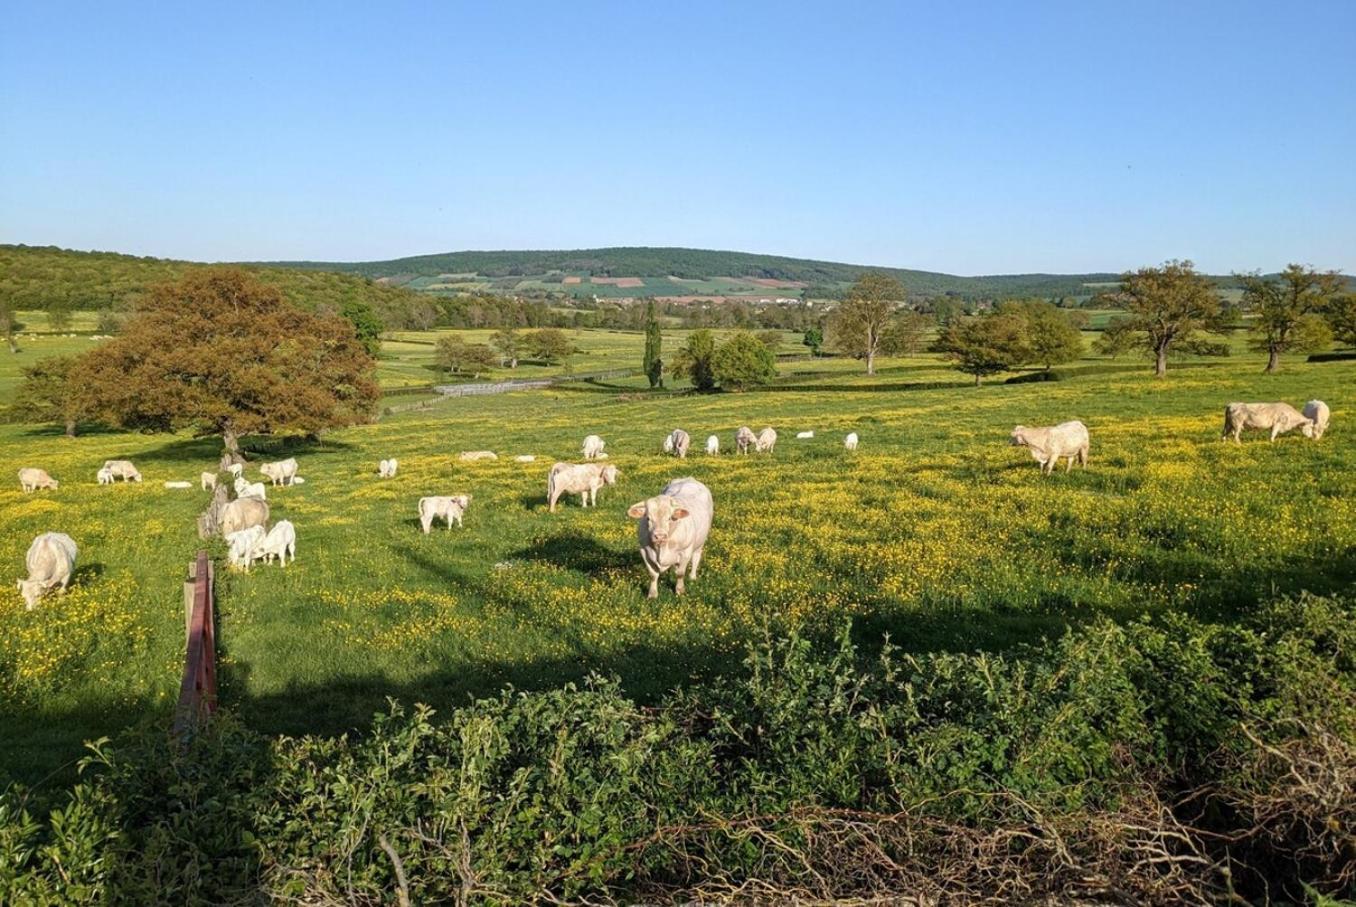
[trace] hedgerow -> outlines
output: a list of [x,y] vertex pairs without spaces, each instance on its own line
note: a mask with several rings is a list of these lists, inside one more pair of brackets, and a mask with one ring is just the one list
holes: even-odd
[[508,690],[444,716],[393,702],[363,736],[267,738],[221,714],[183,746],[153,732],[92,744],[78,784],[47,815],[34,816],[21,789],[0,796],[0,903],[90,903],[468,903],[891,899],[916,903],[1087,899],[1107,903],[1188,903],[1352,897],[1356,883],[1356,599],[1304,597],[1276,602],[1242,623],[1220,625],[1175,616],[1117,624],[1106,619],[1014,653],[906,654],[889,646],[870,657],[853,647],[846,629],[828,646],[773,632],[748,652],[745,671],[640,708],[609,678],[533,694]]

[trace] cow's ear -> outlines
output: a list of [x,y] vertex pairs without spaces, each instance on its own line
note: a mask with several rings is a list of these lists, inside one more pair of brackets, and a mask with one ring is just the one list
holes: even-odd
[[632,505],[628,510],[627,513],[630,518],[638,519],[646,515],[646,507],[644,502],[640,502]]
[[678,508],[672,511],[671,518],[675,520],[683,519],[689,516],[689,510],[682,508]]

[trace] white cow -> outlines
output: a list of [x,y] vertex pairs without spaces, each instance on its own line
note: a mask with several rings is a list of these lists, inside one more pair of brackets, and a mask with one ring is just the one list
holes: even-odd
[[619,478],[619,472],[616,466],[592,463],[576,464],[558,462],[552,466],[548,476],[548,503],[550,512],[554,512],[559,498],[565,494],[578,494],[581,498],[581,507],[596,506],[596,493],[601,487],[615,485]]
[[257,557],[256,552],[266,537],[265,529],[260,525],[254,525],[225,535],[229,548],[228,557],[231,565],[243,568],[247,573],[253,561]]
[[379,476],[383,478],[392,478],[396,476],[398,468],[398,461],[394,458],[380,460],[379,465]]
[[270,563],[273,557],[278,557],[280,565],[286,568],[289,554],[295,563],[296,535],[294,526],[289,520],[280,520],[269,531],[260,544],[252,553],[252,558],[262,558],[266,564]]
[[757,439],[753,431],[747,426],[741,426],[736,433],[736,446],[740,454],[747,454],[750,448],[756,446]]
[[527,463],[535,462],[536,459],[535,455],[518,455],[514,458],[516,462]]
[[713,434],[708,437],[706,444],[706,453],[711,456],[719,456],[720,444],[718,435]]
[[432,496],[420,498],[418,509],[423,533],[428,534],[435,519],[440,517],[445,519],[449,530],[454,520],[459,527],[463,526],[463,516],[471,500],[469,493],[455,496]]
[[297,475],[298,465],[296,458],[288,458],[284,460],[272,463],[265,463],[260,465],[260,473],[275,486],[292,484]]
[[464,462],[472,462],[484,460],[497,460],[498,456],[495,452],[488,450],[480,450],[476,451],[467,451],[463,452],[459,455],[459,459]]
[[777,439],[777,433],[772,427],[765,427],[759,434],[756,440],[756,448],[757,452],[773,452]]
[[856,432],[850,432],[845,438],[844,445],[846,450],[851,451],[857,450],[859,442],[859,438]]
[[1023,446],[1028,448],[1041,467],[1043,474],[1050,474],[1059,460],[1067,458],[1066,472],[1070,470],[1075,459],[1086,469],[1089,449],[1089,435],[1086,427],[1081,421],[1073,420],[1055,426],[1035,428],[1017,425],[1010,435],[1010,443],[1014,446]]
[[233,533],[254,526],[266,527],[270,513],[269,506],[265,500],[255,497],[243,497],[228,503],[221,508],[220,527],[223,537],[228,537]]
[[235,480],[234,487],[238,498],[249,497],[255,497],[266,500],[266,486],[262,483],[251,483],[242,478]]
[[688,477],[670,481],[659,495],[632,505],[628,510],[628,516],[638,520],[637,535],[641,557],[651,578],[647,597],[658,597],[658,581],[661,574],[674,567],[676,576],[675,590],[680,596],[685,592],[684,575],[696,580],[704,548],[710,529],[714,510],[712,497],[708,488],[694,478]]
[[19,469],[18,475],[22,491],[27,493],[40,489],[48,489],[55,490],[59,488],[59,482],[51,477],[44,469],[32,467]]
[[1298,428],[1306,438],[1316,437],[1314,420],[1302,414],[1286,402],[1262,403],[1243,403],[1235,402],[1227,405],[1224,418],[1224,427],[1221,440],[1233,437],[1236,443],[1241,443],[1240,436],[1244,429],[1265,430],[1270,429],[1270,439],[1273,443],[1277,436]]
[[203,471],[200,476],[201,490],[215,490],[218,479],[217,473]]
[[27,610],[33,609],[39,599],[54,587],[59,587],[63,595],[74,573],[77,556],[77,546],[69,536],[63,533],[47,532],[35,538],[28,549],[26,557],[27,579],[18,581],[18,588],[24,599]]
[[590,434],[584,439],[581,452],[584,459],[589,460],[598,459],[603,452],[605,447],[605,442],[601,437],[595,434]]
[[174,489],[178,490],[187,489],[191,489],[191,481],[171,480],[169,481],[165,481],[163,484],[166,489]]
[[226,471],[235,479],[242,478],[244,467],[244,463],[231,463],[226,466]]
[[815,435],[815,431],[803,431],[796,434],[796,439],[800,440],[809,439],[813,439]]
[[1313,421],[1313,437],[1316,441],[1321,438],[1326,431],[1330,418],[1330,409],[1322,400],[1310,400],[1304,405],[1303,415]]
[[106,468],[101,467],[96,473],[96,477],[98,484],[103,485],[113,484],[114,478],[112,472]]
[[124,481],[142,481],[142,475],[129,460],[106,460],[102,467],[114,478],[120,478]]
[[681,429],[675,429],[666,438],[664,444],[664,452],[672,454],[680,458],[685,458],[690,446],[690,437],[687,432]]

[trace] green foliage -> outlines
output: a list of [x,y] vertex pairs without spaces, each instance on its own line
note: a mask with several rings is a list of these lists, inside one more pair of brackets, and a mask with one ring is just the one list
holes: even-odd
[[[812,847],[800,822],[805,816],[847,817],[897,863],[896,886],[946,867],[929,834],[1019,833],[1035,860],[1015,870],[1030,893],[1069,896],[1066,862],[1088,860],[1087,845],[1112,856],[1082,883],[1095,898],[1108,871],[1139,900],[1167,879],[1189,878],[1199,893],[1298,894],[1306,884],[1331,893],[1351,867],[1338,818],[1256,828],[1246,803],[1267,804],[1294,782],[1275,766],[1274,755],[1323,734],[1352,741],[1356,724],[1356,602],[1308,597],[1278,601],[1237,627],[1174,617],[1119,626],[1105,619],[1008,654],[858,652],[845,632],[824,646],[773,631],[748,651],[744,670],[640,709],[611,681],[481,699],[436,721],[430,709],[392,704],[363,737],[263,737],[243,729],[224,713],[179,751],[161,732],[93,746],[84,776],[54,810],[35,816],[18,790],[0,795],[0,896],[8,903],[222,903],[260,897],[311,903],[385,901],[399,884],[394,852],[412,903],[452,903],[473,894],[494,902],[678,900],[731,879],[756,880],[832,900],[864,896],[861,850]],[[1191,824],[1171,824],[1171,850],[1194,858],[1170,865],[1138,858],[1154,839],[1137,809],[1238,803],[1238,807],[1200,810]],[[1111,847],[1088,831],[1122,821],[1135,829],[1136,848]],[[898,846],[874,835],[903,820],[921,824]],[[1060,847],[1041,859],[1041,836],[1064,828]],[[1227,859],[1235,882],[1216,874]],[[937,891],[973,897],[974,888]]]
[[1134,325],[1128,317],[1117,317],[1110,320],[1093,345],[1095,352],[1113,359],[1118,358],[1137,346],[1137,341]]
[[11,304],[0,298],[0,332],[4,337],[11,353],[17,353],[18,349],[15,336],[16,332],[24,329],[24,325],[19,320]]
[[1026,323],[1026,344],[1030,352],[1029,361],[1041,366],[1048,372],[1052,366],[1074,361],[1082,356],[1084,349],[1081,333],[1075,324],[1073,313],[1065,312],[1043,299],[1004,302],[999,311],[1016,315]]
[[68,436],[74,436],[77,422],[84,414],[81,396],[68,380],[70,372],[76,361],[75,356],[57,356],[41,359],[23,369],[24,379],[17,392],[13,407],[13,416],[21,421],[32,423],[54,423],[63,425]]
[[385,328],[383,323],[368,302],[357,298],[345,299],[339,314],[352,324],[357,338],[371,356],[376,356],[380,350],[381,342],[381,335]]
[[1243,275],[1243,306],[1254,314],[1252,348],[1268,353],[1267,372],[1274,372],[1278,366],[1280,356],[1289,350],[1314,351],[1327,347],[1332,341],[1332,333],[1322,314],[1328,309],[1344,282],[1337,272],[1322,273],[1297,264],[1290,264],[1278,278],[1270,279],[1255,275]]
[[818,356],[824,343],[824,335],[822,329],[818,327],[810,327],[804,332],[802,344],[810,349],[812,355]]
[[1345,294],[1333,298],[1329,303],[1324,313],[1328,321],[1335,340],[1347,346],[1356,346],[1356,294]]
[[774,354],[764,342],[748,332],[736,332],[723,342],[716,350],[711,359],[711,371],[716,382],[724,389],[738,392],[766,384],[776,376],[776,362]]
[[491,337],[490,346],[499,353],[502,362],[506,364],[511,369],[517,369],[519,356],[523,347],[522,340],[515,328],[510,326],[499,329]]
[[468,344],[455,334],[440,338],[436,348],[435,361],[441,370],[454,374],[469,374],[478,375],[495,366],[499,361],[490,346],[483,344]]
[[645,341],[642,368],[651,388],[663,387],[662,336],[655,312],[654,302],[652,300],[646,305]]
[[568,360],[576,351],[568,336],[561,330],[553,328],[542,328],[523,335],[523,344],[529,355],[542,362],[549,365]]
[[707,393],[717,387],[713,364],[716,348],[715,336],[710,330],[702,329],[692,332],[683,346],[678,351],[673,362],[672,372],[676,377],[689,379],[696,390]]
[[927,337],[935,326],[935,319],[918,312],[905,312],[893,316],[887,323],[882,333],[880,351],[885,356],[914,356],[925,350]]
[[880,353],[885,332],[895,310],[903,301],[906,295],[904,287],[894,278],[881,272],[868,272],[859,277],[849,290],[844,300],[829,316],[827,326],[830,344],[840,352],[865,361],[868,375],[874,374],[875,359]]
[[1008,313],[997,313],[985,316],[953,320],[943,329],[935,348],[953,362],[956,369],[975,378],[975,386],[979,386],[983,377],[1011,370],[1030,360],[1031,353],[1026,322],[1022,317]]
[[1127,330],[1135,332],[1136,343],[1149,351],[1155,360],[1155,374],[1166,375],[1168,357],[1174,349],[1194,344],[1197,351],[1209,354],[1212,347],[1198,336],[1200,331],[1219,330],[1227,325],[1226,313],[1211,281],[1194,270],[1193,262],[1173,260],[1160,267],[1147,267],[1122,275],[1119,291],[1114,299],[1129,312]]

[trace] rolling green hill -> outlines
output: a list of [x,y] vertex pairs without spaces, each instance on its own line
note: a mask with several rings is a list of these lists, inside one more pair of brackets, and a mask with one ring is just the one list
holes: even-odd
[[343,271],[399,283],[443,275],[478,276],[494,281],[505,278],[527,279],[547,275],[563,276],[632,277],[644,279],[644,290],[633,290],[633,295],[681,294],[689,291],[677,284],[671,287],[656,286],[654,280],[717,281],[721,278],[750,278],[833,286],[849,283],[867,270],[879,270],[893,275],[913,292],[929,295],[952,293],[968,296],[1088,295],[1088,283],[1114,282],[1118,275],[1111,273],[1072,275],[1034,274],[967,277],[917,270],[888,268],[748,253],[680,248],[618,247],[580,250],[544,251],[462,251],[379,261],[350,263],[297,261],[260,263],[275,267]]

